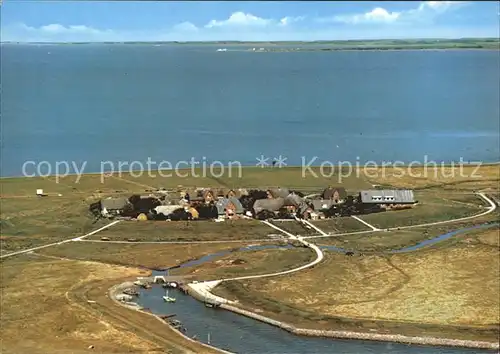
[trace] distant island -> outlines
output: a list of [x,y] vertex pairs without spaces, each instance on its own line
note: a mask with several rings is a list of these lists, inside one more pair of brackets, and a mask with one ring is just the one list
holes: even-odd
[[156,41],[94,42],[2,42],[2,44],[25,44],[48,45],[81,45],[85,44],[118,45],[191,45],[224,46],[242,49],[241,47],[251,47],[244,50],[257,51],[331,51],[354,50],[436,50],[459,49],[475,49],[500,50],[500,40],[497,38],[462,38],[460,39],[417,39],[395,40],[343,40],[321,41],[267,41],[263,42],[255,41],[210,41],[204,42]]

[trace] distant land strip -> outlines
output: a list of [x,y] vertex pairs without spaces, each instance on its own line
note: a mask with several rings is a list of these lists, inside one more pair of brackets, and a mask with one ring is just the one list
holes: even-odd
[[427,49],[431,50],[460,49],[483,49],[496,50],[500,49],[500,40],[497,38],[464,38],[460,39],[422,39],[400,40],[350,40],[328,41],[268,41],[264,42],[252,41],[214,41],[200,42],[195,41],[191,42],[167,41],[132,41],[110,42],[2,42],[2,44],[62,45],[81,45],[86,44],[117,45],[190,45],[221,46],[230,46],[234,47],[243,46],[254,46],[259,48],[251,48],[246,50],[271,51],[330,51],[353,50],[422,50]]

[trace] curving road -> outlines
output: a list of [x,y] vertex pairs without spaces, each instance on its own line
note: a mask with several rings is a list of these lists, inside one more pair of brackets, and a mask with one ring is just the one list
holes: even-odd
[[306,241],[302,237],[294,235],[266,221],[261,222],[287,235],[289,240],[295,240],[301,243],[305,246],[315,251],[317,258],[311,262],[293,269],[284,271],[259,275],[255,275],[238,277],[217,279],[216,280],[192,283],[187,285],[190,289],[206,300],[209,300],[218,303],[223,303],[230,304],[234,302],[211,293],[211,290],[218,285],[223,282],[241,280],[263,278],[284,275],[307,269],[323,261],[324,255],[320,248],[314,244]]

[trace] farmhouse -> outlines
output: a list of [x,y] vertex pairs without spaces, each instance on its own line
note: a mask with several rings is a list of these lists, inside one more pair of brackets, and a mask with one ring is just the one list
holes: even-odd
[[321,198],[325,200],[330,200],[335,202],[336,203],[340,203],[344,202],[347,196],[347,193],[345,188],[341,187],[335,187],[329,186],[321,193]]
[[291,211],[297,212],[302,215],[303,214],[309,209],[309,206],[302,197],[294,193],[290,193],[287,197],[284,198],[284,206],[287,207],[293,207]]
[[108,217],[122,214],[125,210],[132,207],[131,203],[125,198],[117,198],[109,197],[101,201],[101,213],[104,217]]
[[205,202],[205,203],[209,203],[213,201],[215,201],[214,193],[213,191],[209,189],[206,189],[202,191],[202,197]]
[[414,194],[412,190],[364,190],[360,192],[360,199],[361,203],[366,204],[405,204],[412,204],[416,203],[414,198]]
[[219,199],[216,203],[217,210],[219,216],[225,216],[229,217],[237,215],[240,215],[244,213],[244,209],[240,201],[235,197],[231,197],[227,198],[219,198]]

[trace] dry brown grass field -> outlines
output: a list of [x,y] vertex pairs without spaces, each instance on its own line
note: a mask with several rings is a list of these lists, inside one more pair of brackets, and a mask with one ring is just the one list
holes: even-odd
[[37,252],[44,255],[89,261],[93,261],[119,265],[123,265],[135,267],[142,267],[150,269],[162,269],[170,267],[216,252],[240,248],[250,244],[244,243],[185,244],[117,244],[102,242],[84,242],[72,242],[48,248],[43,249]]
[[[2,262],[2,338],[0,352],[18,354],[31,353],[86,353],[94,351],[100,353],[166,353],[207,352],[207,350],[182,338],[168,327],[150,316],[129,310],[115,304],[106,295],[108,287],[132,277],[147,274],[135,269],[90,262],[59,260],[29,255],[10,259]],[[97,301],[89,305],[88,300]]]
[[169,272],[172,275],[189,275],[198,280],[208,280],[219,279],[251,275],[265,274],[282,271],[295,268],[308,263],[315,259],[315,253],[308,249],[302,248],[287,248],[283,249],[273,249],[239,252],[235,252],[223,257],[219,257],[207,263],[198,266],[175,269]]
[[266,239],[268,234],[275,232],[272,228],[256,220],[241,219],[230,222],[219,223],[205,220],[193,221],[168,222],[164,221],[123,221],[110,228],[91,236],[89,239],[98,239],[106,237],[113,241],[123,241],[131,238],[140,241],[199,241],[222,240],[246,240]]

